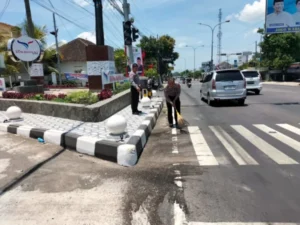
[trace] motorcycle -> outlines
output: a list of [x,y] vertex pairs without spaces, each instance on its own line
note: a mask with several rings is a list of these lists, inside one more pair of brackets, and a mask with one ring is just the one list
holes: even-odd
[[188,82],[187,84],[188,88],[191,88],[192,85],[191,82]]

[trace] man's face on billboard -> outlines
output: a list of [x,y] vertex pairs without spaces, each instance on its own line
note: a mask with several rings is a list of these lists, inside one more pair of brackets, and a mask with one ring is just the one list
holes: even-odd
[[137,64],[140,65],[141,65],[141,59],[137,59]]
[[279,13],[283,11],[284,7],[284,2],[283,1],[281,2],[276,2],[274,5],[274,9],[276,13]]
[[300,1],[298,2],[297,2],[296,6],[298,11],[300,12]]

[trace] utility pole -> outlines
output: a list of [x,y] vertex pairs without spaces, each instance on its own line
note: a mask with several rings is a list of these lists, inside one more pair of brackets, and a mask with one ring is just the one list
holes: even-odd
[[31,14],[30,1],[31,0],[24,0],[25,5],[26,15],[28,27],[28,36],[32,38],[34,38],[34,27]]
[[196,50],[201,47],[204,47],[204,45],[199,46],[195,47],[187,45],[185,46],[188,47],[189,47],[193,48],[194,52],[194,73],[196,70]]
[[[56,52],[57,62],[57,66],[59,74],[58,73],[59,77],[59,84],[62,85],[61,71],[60,64],[60,58],[58,42],[58,30],[56,24],[55,12],[54,14],[53,12],[53,19],[54,27],[54,31],[49,33],[55,36]],[[54,10],[55,10],[54,6],[51,1],[52,0],[49,0],[49,2]]]
[[256,40],[255,42],[255,70],[257,67],[257,62],[256,64],[257,54],[258,53],[257,50],[258,44]]
[[[130,4],[126,1],[128,0],[123,0],[123,6],[124,16],[124,20],[125,22],[129,21],[130,8]],[[132,45],[128,45],[128,51],[131,64],[135,63],[134,62],[133,54],[133,50]]]
[[61,72],[60,63],[59,47],[58,44],[58,30],[56,26],[56,22],[55,13],[53,13],[53,17],[54,29],[55,29],[54,33],[56,45],[56,50],[57,62],[57,66],[59,74],[59,82],[61,86],[62,84]]
[[95,8],[96,27],[96,44],[99,46],[104,46],[105,44],[104,36],[103,19],[103,9],[102,0],[94,0]]
[[[258,44],[256,40],[255,45],[255,54],[257,55],[257,50]],[[256,57],[257,57],[258,56],[256,56]]]
[[221,60],[222,56],[221,58],[222,44],[222,24],[221,26],[222,20],[222,9],[219,9],[219,12],[218,17],[220,25],[219,26],[218,38],[218,63],[219,65],[221,62]]

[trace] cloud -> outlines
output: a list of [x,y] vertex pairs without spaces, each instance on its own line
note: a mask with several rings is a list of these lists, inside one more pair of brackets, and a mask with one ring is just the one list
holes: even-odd
[[244,34],[244,38],[246,38],[252,35],[253,35],[257,34],[258,28],[253,28],[255,29],[252,29],[248,31]]
[[177,48],[182,48],[187,46],[187,43],[183,42],[179,43],[177,46],[179,47]]
[[82,32],[84,33],[80,33],[77,37],[77,38],[81,38],[92,42],[95,43],[96,43],[96,36],[95,32]]
[[[143,1],[143,4],[139,7],[147,9],[152,8],[159,7],[163,5],[171,4],[175,4],[179,2],[183,2],[185,0],[150,0],[146,1]],[[137,0],[132,0],[136,2],[136,4],[140,4],[141,3]]]
[[246,4],[244,7],[238,14],[234,15],[234,17],[243,22],[254,23],[252,22],[257,22],[263,19],[265,15],[265,10],[266,0],[257,0],[250,4]]
[[255,34],[257,34],[258,28],[255,28],[251,31]]
[[87,6],[91,4],[87,1],[89,0],[73,0],[75,3],[82,7],[86,7]]

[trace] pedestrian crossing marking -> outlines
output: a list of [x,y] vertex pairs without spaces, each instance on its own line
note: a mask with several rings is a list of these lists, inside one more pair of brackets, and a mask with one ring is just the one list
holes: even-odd
[[280,223],[274,222],[276,223],[270,222],[189,222],[188,225],[300,225],[300,223]]
[[296,127],[292,126],[288,124],[278,124],[276,125],[287,130],[298,135],[300,135],[300,129]]
[[197,157],[198,162],[200,166],[215,166],[219,165],[218,161],[217,161],[208,145],[203,136],[201,131],[200,131],[199,127],[193,126],[195,127],[190,126],[189,128],[188,126],[188,132],[189,130],[191,140]]
[[257,128],[271,136],[281,142],[287,145],[297,151],[300,152],[300,142],[297,141],[275,130],[265,125],[259,124],[257,125],[253,125]]
[[277,163],[281,165],[294,164],[298,164],[298,162],[297,162],[285,154],[280,151],[276,148],[269,144],[261,138],[256,135],[246,128],[241,125],[232,125],[231,127],[247,140],[251,143],[258,149],[270,158]]
[[226,132],[219,126],[213,127],[215,126],[209,126],[209,127],[215,135],[227,150],[239,165],[258,165],[258,164],[242,147]]

